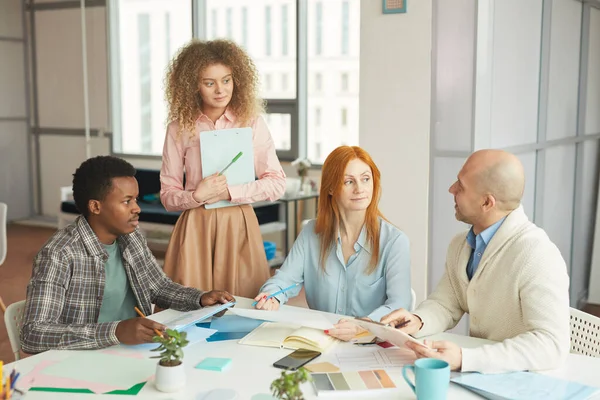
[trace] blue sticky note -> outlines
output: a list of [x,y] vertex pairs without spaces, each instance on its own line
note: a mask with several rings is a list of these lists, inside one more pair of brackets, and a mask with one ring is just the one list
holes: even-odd
[[217,358],[207,357],[194,367],[197,369],[201,369],[213,371],[222,371],[230,365],[232,360],[229,358]]

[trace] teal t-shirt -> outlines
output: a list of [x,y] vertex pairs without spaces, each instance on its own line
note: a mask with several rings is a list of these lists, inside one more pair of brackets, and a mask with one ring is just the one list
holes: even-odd
[[134,307],[137,306],[135,296],[130,286],[123,263],[118,244],[116,241],[110,245],[103,245],[109,256],[105,264],[105,283],[104,294],[98,319],[98,323],[124,320],[137,316]]

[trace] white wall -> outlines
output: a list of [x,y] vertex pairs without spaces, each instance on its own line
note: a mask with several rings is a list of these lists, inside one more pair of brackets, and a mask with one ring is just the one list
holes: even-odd
[[361,1],[361,10],[359,144],[369,152],[381,170],[383,190],[381,209],[385,216],[409,236],[411,244],[412,285],[417,295],[418,302],[425,298],[427,291],[428,200],[431,80],[432,0],[421,0],[408,3],[408,12],[404,14],[383,14],[381,1]]

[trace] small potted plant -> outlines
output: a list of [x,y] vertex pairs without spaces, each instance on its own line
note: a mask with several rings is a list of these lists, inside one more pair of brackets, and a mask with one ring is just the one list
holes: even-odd
[[300,190],[304,192],[309,192],[310,190],[309,182],[306,182],[307,175],[310,168],[312,164],[308,159],[304,159],[298,158],[290,164],[295,167],[297,171],[297,173],[300,178]]
[[183,353],[182,348],[186,346],[189,342],[186,338],[187,332],[179,332],[168,328],[166,332],[163,336],[154,336],[153,341],[160,344],[160,346],[150,351],[158,351],[162,354],[151,358],[160,358],[157,367],[155,377],[155,385],[158,390],[164,392],[174,392],[183,388],[186,383],[186,377],[183,362]]
[[286,400],[304,400],[304,397],[299,385],[312,379],[308,371],[304,368],[300,368],[296,371],[282,371],[281,376],[273,381],[270,386],[272,393],[277,399]]

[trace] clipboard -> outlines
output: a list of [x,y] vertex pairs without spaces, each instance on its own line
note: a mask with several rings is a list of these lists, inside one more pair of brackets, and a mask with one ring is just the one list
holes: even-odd
[[[254,156],[252,134],[252,128],[248,127],[239,128],[216,130],[200,132],[199,136],[200,146],[200,153],[203,179],[209,176],[219,172],[228,165],[241,150],[244,154],[225,171],[224,175],[227,179],[228,185],[239,185],[255,181]],[[205,205],[206,209],[218,208],[237,205],[238,204],[223,200],[209,205]]]
[[427,347],[420,341],[402,331],[399,330],[375,321],[367,321],[359,319],[348,319],[347,321],[359,326],[367,330],[372,334],[379,338],[399,347],[403,347],[406,342],[409,341],[416,343],[422,346]]
[[[181,332],[191,326],[201,322],[226,309],[233,307],[236,303],[236,301],[231,301],[224,304],[217,304],[201,308],[197,310],[184,312],[182,311],[170,310],[167,318],[164,320],[165,314],[154,314],[147,317],[157,322],[164,324],[167,328],[176,330]],[[154,316],[156,318],[150,318]]]

